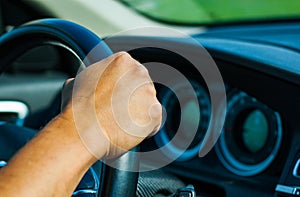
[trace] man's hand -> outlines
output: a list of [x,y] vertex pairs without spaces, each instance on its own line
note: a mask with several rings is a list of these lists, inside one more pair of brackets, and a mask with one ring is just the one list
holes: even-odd
[[[159,129],[161,118],[161,106],[156,98],[156,92],[146,69],[126,53],[118,53],[85,69],[68,85],[63,93],[63,100],[64,110],[45,127],[41,132],[16,154],[0,172],[0,196],[6,197],[11,196],[35,197],[42,196],[70,196],[86,171],[98,159],[108,159],[116,157],[137,145],[146,137]],[[72,89],[71,83],[75,84]]]
[[[158,130],[161,122],[162,110],[161,106],[156,97],[156,92],[154,86],[146,68],[125,52],[119,52],[102,61],[90,66],[84,70],[70,83],[65,87],[63,98],[65,108],[62,114],[63,118],[74,122],[76,129],[85,145],[94,156],[99,159],[108,159],[116,157],[139,144],[143,139]],[[69,97],[72,89],[72,99]]]

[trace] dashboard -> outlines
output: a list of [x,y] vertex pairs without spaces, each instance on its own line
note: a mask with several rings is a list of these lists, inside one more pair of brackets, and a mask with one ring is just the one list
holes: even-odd
[[[296,24],[257,25],[214,29],[204,34],[197,35],[193,37],[208,50],[216,63],[225,83],[227,104],[226,117],[220,137],[212,150],[203,157],[199,157],[199,151],[211,117],[211,107],[209,91],[201,75],[197,74],[189,67],[188,63],[179,59],[172,53],[159,49],[139,47],[147,43],[159,42],[169,46],[187,49],[189,54],[194,54],[193,47],[183,46],[190,44],[181,39],[138,37],[124,37],[108,40],[108,44],[115,50],[125,50],[129,46],[137,49],[129,52],[142,63],[149,62],[159,62],[166,63],[183,72],[193,87],[197,97],[198,103],[191,99],[185,83],[179,80],[172,84],[171,89],[157,84],[158,97],[165,108],[165,122],[160,132],[154,138],[147,141],[142,145],[142,151],[150,151],[166,145],[166,149],[160,158],[167,158],[174,154],[179,154],[182,147],[181,142],[170,142],[178,129],[178,120],[183,121],[187,126],[180,128],[186,136],[194,125],[198,125],[194,140],[176,161],[166,166],[164,170],[171,172],[182,178],[188,183],[193,183],[199,196],[251,196],[255,195],[266,196],[297,195],[299,182],[299,123],[298,118],[300,93],[299,88],[299,46],[295,44],[295,36],[289,37],[300,27]],[[178,105],[178,96],[173,93],[177,92],[185,100],[180,112]],[[256,35],[264,35],[263,42],[261,37]],[[278,33],[281,39],[277,39]]]

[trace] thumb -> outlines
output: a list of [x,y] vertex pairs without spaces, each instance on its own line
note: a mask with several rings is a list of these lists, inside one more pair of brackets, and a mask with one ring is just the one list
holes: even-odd
[[61,107],[61,111],[63,111],[65,107],[66,107],[72,96],[72,92],[74,83],[74,78],[70,78],[66,80],[63,86],[62,92]]

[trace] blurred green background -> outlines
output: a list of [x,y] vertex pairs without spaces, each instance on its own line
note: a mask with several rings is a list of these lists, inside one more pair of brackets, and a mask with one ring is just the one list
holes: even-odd
[[300,15],[300,0],[221,0],[223,1],[217,0],[120,0],[128,5],[138,11],[150,17],[168,22],[185,23],[210,24],[230,22],[254,21],[263,20],[270,20],[283,19],[298,18]]

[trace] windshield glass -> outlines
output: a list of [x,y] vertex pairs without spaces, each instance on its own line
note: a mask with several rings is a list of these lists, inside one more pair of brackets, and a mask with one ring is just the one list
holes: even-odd
[[211,25],[215,24],[244,22],[273,20],[292,19],[300,17],[300,0],[222,0],[224,1],[216,0],[119,0],[140,13],[145,15],[151,18],[162,22],[182,24],[204,24]]

